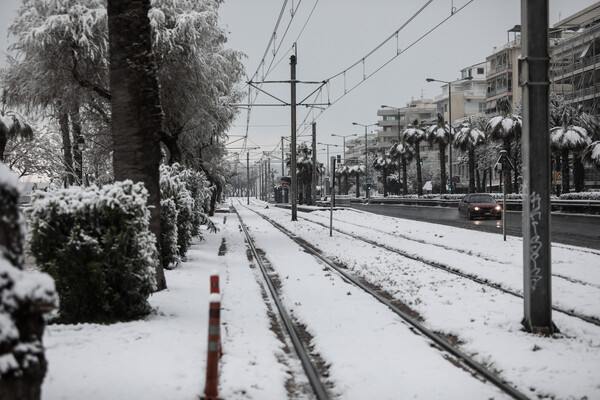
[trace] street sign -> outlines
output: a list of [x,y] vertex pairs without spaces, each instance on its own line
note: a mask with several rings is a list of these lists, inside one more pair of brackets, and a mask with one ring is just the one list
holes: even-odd
[[560,171],[554,171],[554,185],[562,185],[562,172]]
[[368,184],[372,183],[372,177],[366,177],[366,183]]

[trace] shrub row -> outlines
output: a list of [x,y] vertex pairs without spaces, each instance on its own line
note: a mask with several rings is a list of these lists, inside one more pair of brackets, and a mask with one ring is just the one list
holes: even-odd
[[161,164],[160,171],[161,205],[161,238],[162,262],[164,267],[174,267],[184,260],[193,237],[198,237],[202,238],[200,230],[201,226],[206,225],[210,231],[216,231],[215,226],[206,215],[206,211],[209,205],[211,190],[204,173],[185,168],[176,163],[171,166]]
[[147,206],[148,194],[142,183],[133,184],[130,180],[109,185],[84,187],[73,186],[65,189],[38,191],[33,194],[31,207],[28,211],[31,225],[31,250],[41,270],[50,274],[55,280],[60,299],[60,322],[106,322],[135,319],[151,311],[147,299],[155,289],[155,273],[157,258],[154,235],[148,230],[150,215]]

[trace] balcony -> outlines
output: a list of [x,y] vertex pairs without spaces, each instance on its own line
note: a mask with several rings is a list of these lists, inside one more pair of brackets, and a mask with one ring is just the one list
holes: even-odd
[[486,75],[486,79],[493,75],[506,70],[512,69],[513,66],[512,63],[506,63],[508,64],[504,64],[488,71]]
[[586,67],[600,63],[600,55],[590,58],[575,63],[562,68],[554,72],[554,79],[557,79],[564,75],[568,74],[572,72],[580,70]]

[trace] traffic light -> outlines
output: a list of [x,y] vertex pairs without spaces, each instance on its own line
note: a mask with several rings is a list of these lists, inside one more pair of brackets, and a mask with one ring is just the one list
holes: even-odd
[[422,167],[423,164],[423,161],[421,160],[420,159],[419,163]]
[[367,184],[367,190],[371,190],[371,184]]

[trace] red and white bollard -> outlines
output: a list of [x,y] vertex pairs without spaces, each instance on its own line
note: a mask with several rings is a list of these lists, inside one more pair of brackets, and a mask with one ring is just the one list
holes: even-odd
[[218,368],[219,360],[222,355],[220,339],[220,309],[221,307],[219,289],[219,277],[217,272],[212,272],[210,279],[210,294],[208,338],[207,364],[206,373],[206,381],[204,395],[201,400],[221,400],[218,396]]

